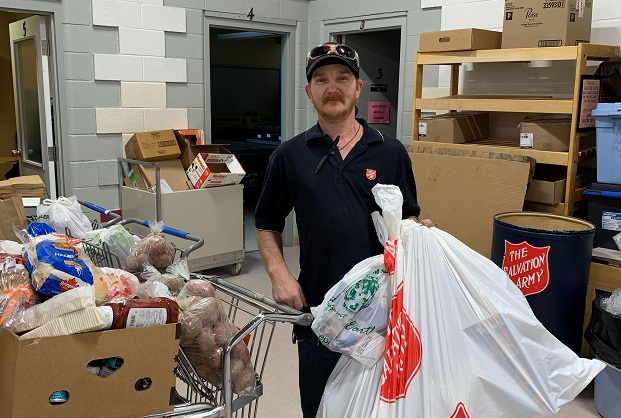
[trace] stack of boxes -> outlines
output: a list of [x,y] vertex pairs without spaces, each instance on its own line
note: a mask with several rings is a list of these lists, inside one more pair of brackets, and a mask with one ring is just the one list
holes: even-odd
[[[244,170],[235,156],[222,146],[216,145],[201,145],[203,135],[195,135],[186,131],[162,130],[135,133],[125,145],[125,152],[128,159],[158,164],[160,168],[160,184],[162,193],[167,193],[179,191],[234,184],[240,183],[245,174]],[[126,186],[144,190],[154,191],[156,186],[156,167],[151,164],[131,164],[131,170],[124,181]],[[196,141],[188,140],[196,137]]]

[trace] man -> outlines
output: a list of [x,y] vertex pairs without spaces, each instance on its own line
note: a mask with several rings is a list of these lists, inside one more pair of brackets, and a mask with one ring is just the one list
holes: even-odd
[[[384,252],[372,222],[371,213],[379,209],[370,190],[376,184],[394,184],[400,187],[404,199],[403,216],[416,218],[420,212],[416,197],[416,190],[411,161],[401,142],[370,127],[365,120],[355,117],[355,106],[364,84],[359,77],[359,56],[353,49],[343,44],[327,43],[312,49],[307,56],[306,75],[307,79],[306,92],[318,113],[318,124],[279,146],[270,157],[261,196],[255,212],[255,222],[257,242],[272,283],[273,298],[277,301],[303,311],[321,303],[326,292],[342,278],[359,261]],[[295,327],[293,340],[298,342],[300,396],[304,418],[315,418],[326,382],[340,356],[324,347],[309,327]],[[300,241],[300,275],[297,281],[284,262],[281,236],[286,217],[294,208]]]

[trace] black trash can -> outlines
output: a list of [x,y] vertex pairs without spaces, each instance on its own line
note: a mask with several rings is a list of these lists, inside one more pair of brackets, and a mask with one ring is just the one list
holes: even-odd
[[578,355],[580,355],[586,293],[590,268],[595,226],[589,222],[576,218],[546,213],[530,212],[511,212],[495,215],[494,222],[491,259],[505,271],[526,297],[535,315],[552,334]]
[[614,367],[607,367],[594,378],[594,403],[597,411],[604,418],[615,418],[621,416],[621,360],[621,317],[614,315],[606,310],[603,304],[610,295],[604,294],[594,299],[592,303],[592,313],[589,324],[585,332],[584,337],[595,353],[597,358]]

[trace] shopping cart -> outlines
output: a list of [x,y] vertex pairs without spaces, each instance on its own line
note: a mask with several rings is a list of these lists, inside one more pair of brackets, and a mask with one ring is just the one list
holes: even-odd
[[[280,304],[269,298],[222,279],[218,276],[191,273],[190,278],[208,281],[214,286],[230,321],[240,329],[227,343],[223,348],[223,382],[221,386],[213,385],[199,375],[182,348],[179,350],[175,372],[178,379],[177,387],[171,399],[175,405],[173,411],[149,415],[148,418],[165,417],[205,418],[210,417],[232,418],[257,417],[258,401],[263,394],[263,379],[270,347],[277,322],[310,326],[313,318],[311,314],[300,312],[285,305]],[[248,347],[255,372],[256,384],[254,389],[241,395],[234,395],[232,387],[231,360],[231,352],[234,346],[248,340]],[[186,257],[193,251],[203,245],[203,239],[167,226],[161,232],[194,242],[188,249],[179,250],[179,257]],[[108,248],[91,246],[101,263],[118,261]],[[149,222],[134,218],[124,219],[114,218],[107,226],[118,223],[124,225],[138,224],[149,228]],[[85,206],[100,213],[107,210],[89,202],[80,202]]]

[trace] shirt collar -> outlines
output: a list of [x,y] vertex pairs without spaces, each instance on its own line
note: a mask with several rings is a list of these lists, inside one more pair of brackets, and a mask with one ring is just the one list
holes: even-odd
[[[364,119],[360,118],[355,118],[362,126],[364,133],[360,140],[364,142],[368,145],[375,143],[379,143],[384,142],[384,137],[377,129],[370,127]],[[325,137],[318,123],[312,127],[305,132],[305,139],[308,144],[310,140],[311,141],[315,141]]]

